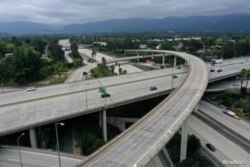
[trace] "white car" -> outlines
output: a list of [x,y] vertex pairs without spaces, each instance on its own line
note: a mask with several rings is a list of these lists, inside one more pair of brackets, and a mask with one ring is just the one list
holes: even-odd
[[34,87],[30,87],[25,90],[27,91],[35,91],[37,89]]

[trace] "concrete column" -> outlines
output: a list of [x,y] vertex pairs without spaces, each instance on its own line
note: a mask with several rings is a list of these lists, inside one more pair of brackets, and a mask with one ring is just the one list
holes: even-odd
[[177,61],[177,59],[175,55],[174,57],[174,67],[176,67]]
[[181,146],[180,157],[180,161],[184,160],[186,159],[187,145],[188,136],[187,129],[188,124],[187,126],[187,121],[186,119],[182,126],[181,137]]
[[36,133],[38,137],[37,141],[38,145],[39,148],[43,148],[43,146],[42,142],[43,142],[41,138],[42,132],[42,127],[41,126],[36,128]]
[[37,148],[37,144],[36,133],[35,128],[31,128],[33,129],[29,129],[29,133],[31,146],[33,148]]
[[103,117],[102,121],[103,125],[102,124],[103,132],[103,138],[106,143],[107,141],[107,122],[106,113],[106,109],[104,109],[102,113],[102,119]]
[[164,146],[162,150],[163,153],[165,157],[169,163],[170,167],[174,167],[173,163],[169,155],[165,146]]
[[198,112],[198,106],[196,106],[194,110],[194,112]]
[[162,60],[162,66],[165,66],[165,55],[163,55]]
[[[137,57],[139,57],[139,52],[137,52]],[[139,59],[137,59],[137,62],[139,62]]]

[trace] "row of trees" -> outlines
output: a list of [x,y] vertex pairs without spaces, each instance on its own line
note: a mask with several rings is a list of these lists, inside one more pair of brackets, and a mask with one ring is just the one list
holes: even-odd
[[[28,83],[44,79],[49,76],[55,74],[59,74],[59,75],[63,72],[67,71],[67,69],[75,65],[73,64],[69,65],[65,63],[64,55],[64,51],[62,50],[62,46],[58,45],[58,40],[53,40],[49,43],[48,48],[48,55],[51,59],[49,61],[41,58],[42,53],[43,54],[48,42],[42,38],[18,38],[14,37],[9,39],[4,40],[0,40],[0,82],[3,84],[28,84]],[[80,59],[78,64],[82,65],[82,61]],[[74,50],[78,49],[73,45]]]
[[62,50],[62,46],[58,44],[58,40],[53,40],[50,44],[48,48],[49,52],[49,57],[50,57],[55,60],[58,61],[64,61],[64,51]]
[[41,55],[39,52],[35,52],[33,49],[23,46],[19,46],[14,49],[14,51],[13,55],[11,55],[5,58],[0,61],[0,79],[5,81],[3,82],[12,82],[20,84],[24,84],[31,81],[35,81],[39,79],[40,77],[39,72],[41,69],[43,65],[43,63],[41,59]]
[[[247,92],[249,80],[250,78],[250,69],[246,70],[248,69],[242,69],[240,73],[241,80],[240,89],[241,95],[243,95]],[[245,88],[243,85],[244,80],[246,80]]]

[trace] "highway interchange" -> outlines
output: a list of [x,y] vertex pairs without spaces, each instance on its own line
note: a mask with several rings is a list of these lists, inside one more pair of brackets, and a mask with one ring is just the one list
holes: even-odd
[[[125,75],[94,80],[64,84],[55,86],[40,88],[33,92],[19,91],[0,95],[1,116],[0,129],[0,136],[33,126],[37,126],[38,124],[51,122],[69,117],[80,114],[85,114],[102,109],[104,105],[104,99],[100,98],[100,94],[98,91],[98,86],[105,86],[111,95],[111,98],[107,100],[108,106],[112,106],[127,103],[133,100],[147,97],[148,98],[156,96],[160,92],[165,92],[172,88],[171,69],[162,70],[139,73]],[[240,69],[249,67],[250,61],[243,64],[239,63],[239,64],[228,65],[220,67],[224,71],[221,73],[210,73],[210,78],[220,78],[221,76],[225,76],[231,73],[239,72]],[[183,73],[187,70],[185,67],[181,69],[174,69],[175,72],[184,74],[179,74],[177,79],[174,79],[173,86],[176,87],[184,80],[187,75]],[[158,86],[158,91],[149,91],[150,86]],[[85,85],[87,89],[87,107],[86,104],[86,96]],[[23,122],[27,122],[24,126]]]
[[[26,128],[32,126],[37,126],[40,122],[36,119],[43,119],[47,122],[63,119],[63,117],[57,118],[55,120],[56,114],[63,115],[62,109],[60,108],[61,104],[65,104],[64,108],[74,110],[85,109],[86,113],[80,113],[85,114],[90,112],[90,110],[95,111],[103,107],[104,100],[100,98],[100,94],[96,91],[99,86],[106,86],[109,92],[112,96],[108,101],[108,106],[118,105],[131,100],[147,97],[151,97],[161,92],[172,89],[171,82],[171,69],[166,70],[162,70],[121,76],[83,82],[79,82],[61,85],[53,87],[47,87],[39,89],[35,92],[27,92],[23,91],[7,94],[0,96],[1,100],[1,114],[6,113],[6,114],[12,112],[9,117],[1,117],[1,122],[8,118],[7,120],[17,123],[23,121],[25,119],[27,123],[25,127],[17,128]],[[219,78],[225,75],[225,76],[231,73],[239,72],[239,69],[250,66],[247,62],[243,64],[242,63],[220,67],[215,67],[223,69],[223,73],[211,73],[210,78]],[[185,67],[180,70],[175,69],[174,71],[180,73],[178,78],[174,80],[174,87],[178,86],[184,81],[187,75],[183,73],[187,70]],[[28,120],[39,123],[35,125],[27,121],[28,118],[22,117],[26,111],[29,116],[33,111],[35,107],[37,116],[33,116]],[[88,88],[88,106],[85,105],[85,85],[86,84]],[[149,86],[157,86],[158,90],[155,92],[149,92]],[[142,127],[146,132],[158,131],[152,128],[147,129]],[[176,102],[176,111],[181,110],[182,106],[178,106],[179,102]],[[195,89],[194,85],[188,85],[188,88],[194,88],[190,93],[192,94]],[[54,113],[46,118],[42,116],[49,113]],[[52,109],[54,108],[60,109],[60,113]],[[149,139],[144,142],[153,142],[148,135]],[[20,118],[16,119],[13,117],[20,114]],[[1,130],[6,129],[1,123]],[[172,126],[169,122],[166,126]],[[9,128],[10,132],[13,132],[13,129]],[[0,133],[6,134],[5,130]],[[6,99],[12,99],[13,101],[5,100]],[[20,96],[23,99],[20,101]],[[78,106],[75,108],[72,106]],[[77,114],[73,112],[71,114]],[[176,116],[176,114],[170,116]],[[67,117],[70,115],[64,115]],[[68,104],[70,99],[70,104]],[[16,112],[18,108],[18,113]]]

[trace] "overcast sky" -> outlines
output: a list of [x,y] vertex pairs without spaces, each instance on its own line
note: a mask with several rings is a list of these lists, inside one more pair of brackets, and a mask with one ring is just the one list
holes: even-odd
[[250,0],[0,0],[0,22],[9,21],[32,21],[50,24],[59,24],[82,23],[90,22],[100,20],[126,18],[162,18],[170,16],[184,16],[207,15],[217,15],[237,13],[250,13]]

